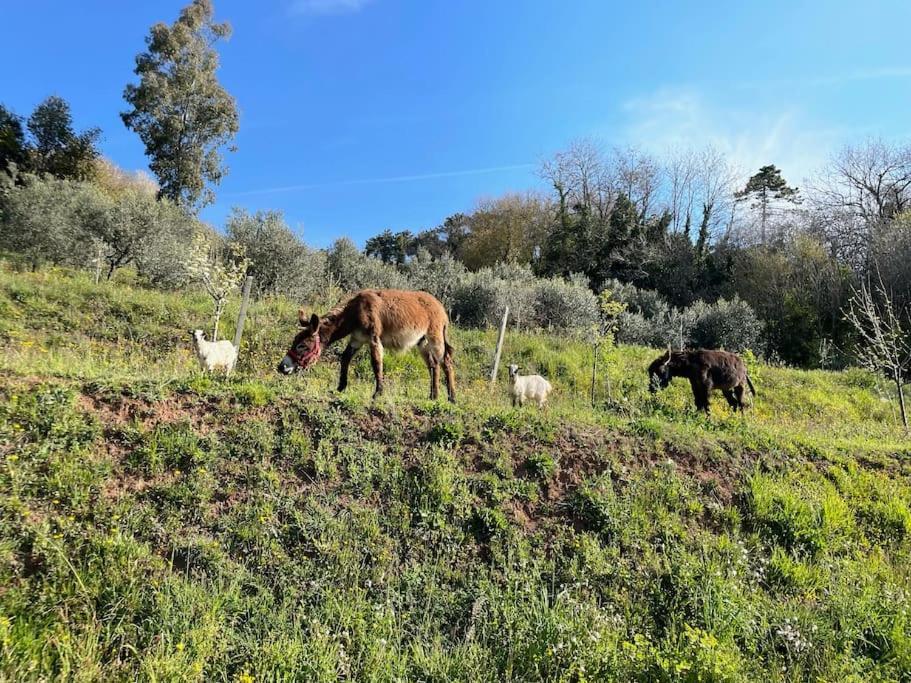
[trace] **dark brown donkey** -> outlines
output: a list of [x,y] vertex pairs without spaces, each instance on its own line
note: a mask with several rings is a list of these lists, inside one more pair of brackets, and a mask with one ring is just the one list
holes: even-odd
[[383,392],[383,349],[402,351],[418,346],[429,369],[431,382],[430,398],[437,399],[438,393],[440,364],[444,370],[449,400],[455,402],[455,383],[452,358],[453,350],[447,340],[448,317],[441,303],[427,292],[382,289],[360,291],[321,317],[314,314],[308,318],[302,308],[298,316],[302,328],[295,337],[288,351],[276,369],[284,374],[308,368],[319,358],[322,348],[350,335],[350,340],[341,357],[341,366],[338,390],[343,391],[347,386],[349,365],[354,354],[364,345],[369,345],[375,380],[374,398]]
[[743,396],[747,385],[754,397],[756,393],[748,375],[745,364],[739,356],[731,352],[716,350],[688,350],[673,352],[669,346],[667,353],[654,360],[649,367],[650,390],[653,394],[660,388],[666,388],[673,377],[683,377],[689,379],[692,389],[697,409],[709,413],[709,394],[714,389],[720,389],[733,410],[744,410]]

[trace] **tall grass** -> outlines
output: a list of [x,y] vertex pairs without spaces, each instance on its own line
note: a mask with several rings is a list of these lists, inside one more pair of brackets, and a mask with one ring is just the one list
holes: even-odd
[[454,329],[459,389],[458,405],[429,402],[427,373],[417,354],[387,355],[388,394],[374,403],[367,355],[357,358],[348,394],[336,395],[337,362],[330,355],[304,376],[279,377],[273,368],[294,332],[296,304],[281,300],[259,301],[251,309],[238,373],[228,380],[198,373],[186,331],[208,320],[208,302],[195,293],[164,294],[121,283],[95,285],[83,275],[62,272],[0,273],[0,680],[335,680],[592,681],[907,680],[911,665],[911,447],[876,379],[863,372],[804,372],[750,363],[759,395],[745,416],[734,415],[718,400],[709,419],[695,413],[686,385],[650,396],[644,370],[656,350],[620,346],[609,351],[592,407],[588,390],[591,350],[586,340],[553,335],[510,334],[503,358],[549,377],[557,389],[547,410],[511,408],[503,380],[491,388],[487,379],[495,332]]

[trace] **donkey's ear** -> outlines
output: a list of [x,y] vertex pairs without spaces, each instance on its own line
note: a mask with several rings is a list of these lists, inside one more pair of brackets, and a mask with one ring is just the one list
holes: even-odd
[[300,308],[298,314],[298,318],[300,326],[306,326],[309,321],[306,312],[304,308]]
[[311,330],[316,333],[320,325],[320,318],[316,313],[312,314],[309,322]]

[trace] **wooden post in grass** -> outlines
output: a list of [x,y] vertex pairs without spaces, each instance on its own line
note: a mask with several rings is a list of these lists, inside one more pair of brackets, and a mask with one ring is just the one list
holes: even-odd
[[101,272],[102,268],[103,252],[103,248],[101,243],[99,242],[97,247],[96,262],[96,266],[94,280],[94,284],[98,284],[100,280]]
[[233,343],[235,347],[239,350],[245,320],[248,307],[251,288],[253,280],[253,276],[248,275],[245,280],[243,288],[242,300],[236,327],[235,337]]
[[509,311],[509,307],[505,306],[504,312],[499,331],[490,379],[491,384],[495,384],[503,344]]

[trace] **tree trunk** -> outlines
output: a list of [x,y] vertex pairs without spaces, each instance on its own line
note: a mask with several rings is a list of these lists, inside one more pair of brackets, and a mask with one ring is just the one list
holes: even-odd
[[898,395],[902,420],[905,430],[908,430],[909,425],[903,391],[903,382],[900,376],[895,379]]
[[598,346],[596,343],[593,347],[593,357],[590,392],[591,398],[591,404],[594,409],[595,406],[595,396],[596,378],[596,374],[598,351]]
[[239,350],[243,330],[253,281],[253,277],[247,274],[243,288],[241,306],[238,317],[233,345]]
[[103,247],[99,242],[96,257],[96,265],[94,282],[96,285],[99,283],[102,269],[103,253]]
[[220,318],[222,314],[225,303],[224,301],[216,301],[216,306],[214,323],[213,330],[213,342],[218,340],[218,330],[219,326]]

